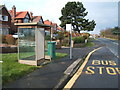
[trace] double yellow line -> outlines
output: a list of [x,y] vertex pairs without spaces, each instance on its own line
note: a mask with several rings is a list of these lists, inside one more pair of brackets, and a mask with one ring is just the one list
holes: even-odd
[[88,54],[84,62],[78,70],[74,75],[65,86],[63,89],[63,90],[67,90],[65,89],[69,90],[70,90],[70,89],[78,78],[81,74],[83,70],[89,59],[92,54],[93,53],[98,50],[102,48],[103,47],[98,47],[100,48],[95,49]]

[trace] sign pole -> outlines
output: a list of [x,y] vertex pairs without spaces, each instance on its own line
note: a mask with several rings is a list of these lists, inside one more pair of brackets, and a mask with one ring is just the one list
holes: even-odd
[[72,59],[72,28],[70,31],[70,59]]
[[70,32],[70,59],[72,59],[72,25],[70,24],[66,24],[66,30]]

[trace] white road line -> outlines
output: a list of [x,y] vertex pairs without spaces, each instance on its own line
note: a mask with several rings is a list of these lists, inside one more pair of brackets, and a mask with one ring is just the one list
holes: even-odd
[[112,43],[118,45],[118,43],[114,42]]
[[116,57],[119,58],[119,56]]
[[120,57],[112,51],[109,47],[107,47],[118,59]]

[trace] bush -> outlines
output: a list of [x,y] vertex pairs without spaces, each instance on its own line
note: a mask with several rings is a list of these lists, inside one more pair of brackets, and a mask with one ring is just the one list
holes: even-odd
[[69,46],[69,40],[66,38],[65,38],[62,43],[63,46]]
[[85,38],[82,36],[78,36],[80,37],[75,37],[73,38],[74,44],[83,43],[85,42]]
[[89,33],[84,33],[83,36],[85,39],[88,39],[90,35]]
[[45,40],[50,40],[51,39],[50,35],[46,35],[45,38]]
[[5,37],[7,44],[14,45],[15,44],[15,40],[13,36],[11,35],[6,35],[6,39]]
[[84,39],[88,39],[88,36],[84,35],[84,37],[83,35]]
[[58,36],[56,38],[61,41],[62,40],[64,39],[64,32],[58,32]]
[[15,45],[18,45],[18,39],[15,40]]

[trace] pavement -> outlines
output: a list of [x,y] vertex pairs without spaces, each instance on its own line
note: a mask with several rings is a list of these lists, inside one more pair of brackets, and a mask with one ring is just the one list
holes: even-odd
[[69,58],[69,48],[64,48],[56,50],[56,52],[64,53],[68,53],[68,56],[65,57],[57,60],[55,60],[52,62],[48,64],[43,67],[39,68],[31,73],[13,82],[9,83],[4,86],[3,85],[3,90],[5,89],[12,88],[12,89],[17,88],[29,88],[31,90],[33,88],[40,88],[38,89],[45,88],[53,88],[58,84],[60,80],[64,75],[64,71],[74,62],[79,58],[80,59],[81,57],[81,59],[83,58],[90,52],[96,48],[101,47],[99,46],[103,46],[103,44],[99,44],[99,42],[97,41],[93,41],[97,44],[93,47],[77,48],[73,48],[73,58],[71,61]]

